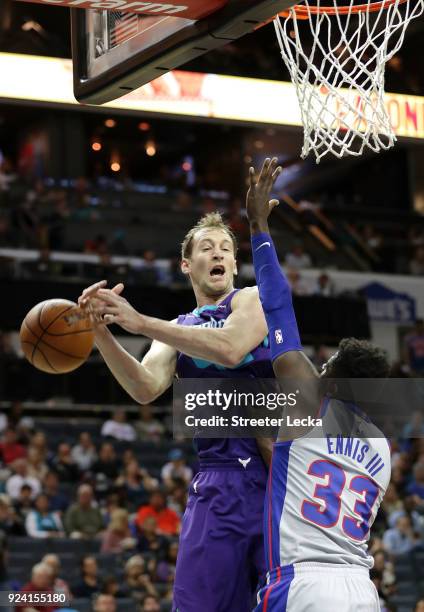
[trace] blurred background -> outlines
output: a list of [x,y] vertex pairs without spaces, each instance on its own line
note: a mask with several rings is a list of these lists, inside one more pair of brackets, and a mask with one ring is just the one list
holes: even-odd
[[[259,166],[266,156],[277,156],[285,170],[275,189],[281,205],[273,212],[272,233],[293,289],[296,310],[305,349],[318,367],[329,358],[345,335],[371,339],[389,352],[395,377],[423,377],[424,362],[424,139],[400,139],[393,151],[343,160],[300,161],[301,130],[293,127],[206,120],[85,107],[0,98],[0,432],[0,580],[3,589],[50,589],[73,596],[69,607],[80,611],[169,610],[180,525],[189,483],[197,468],[191,442],[172,439],[171,390],[151,406],[136,406],[115,381],[95,350],[86,365],[70,375],[57,377],[40,374],[23,359],[18,340],[19,327],[27,311],[41,300],[58,297],[76,300],[84,287],[100,279],[125,283],[125,297],[141,312],[169,320],[196,307],[192,292],[179,267],[180,243],[188,229],[204,214],[219,209],[240,239],[238,287],[255,284],[244,207],[248,166]],[[424,420],[421,411],[405,430],[392,437],[392,482],[376,521],[371,542],[376,564],[372,574],[385,610],[422,612],[424,591]],[[1,0],[0,13],[0,53],[70,58],[69,10]],[[184,68],[190,71],[287,81],[270,24],[252,35],[204,56]],[[411,24],[403,49],[387,65],[386,89],[392,93],[418,96],[417,109],[424,108],[423,34],[424,21]],[[130,336],[115,328],[119,342],[140,359],[149,347],[147,338]],[[266,98],[257,102],[266,108]]]

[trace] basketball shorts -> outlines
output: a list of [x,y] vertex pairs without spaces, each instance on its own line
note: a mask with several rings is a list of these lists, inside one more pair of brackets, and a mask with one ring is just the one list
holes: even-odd
[[221,461],[201,461],[200,472],[195,476],[191,485],[187,507],[183,518],[174,586],[173,612],[250,612],[254,606],[258,583],[265,584],[265,560],[263,540],[263,512],[267,473],[262,460],[253,457],[245,467],[237,460]]
[[368,569],[356,566],[306,563],[301,563],[274,569],[269,573],[268,582],[258,593],[258,604],[254,612],[380,612],[380,606],[378,594],[374,584],[370,579]]

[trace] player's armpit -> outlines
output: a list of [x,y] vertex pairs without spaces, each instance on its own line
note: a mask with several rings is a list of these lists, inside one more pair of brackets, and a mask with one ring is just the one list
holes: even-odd
[[221,331],[228,346],[229,353],[233,365],[238,365],[248,353],[258,346],[264,339],[268,333],[266,321],[260,301],[257,287],[248,287],[238,292],[234,297],[231,304],[232,308],[232,313],[227,319]]

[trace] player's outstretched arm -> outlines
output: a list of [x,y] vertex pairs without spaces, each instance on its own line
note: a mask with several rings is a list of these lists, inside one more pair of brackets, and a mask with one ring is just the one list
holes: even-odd
[[[172,383],[176,367],[176,351],[171,347],[159,342],[153,342],[150,349],[143,359],[142,364],[124,349],[109,330],[102,322],[96,309],[101,303],[97,297],[99,289],[106,286],[106,281],[101,281],[84,290],[78,301],[81,306],[89,310],[93,319],[95,334],[95,342],[98,349],[110,370],[116,379],[129,395],[136,401],[142,404],[149,403],[162,394]],[[125,286],[121,283],[110,291],[118,296]]]
[[267,334],[266,322],[256,288],[247,288],[242,290],[235,295],[232,302],[232,313],[227,319],[223,327],[215,329],[204,328],[197,326],[185,326],[144,315],[138,312],[122,297],[111,290],[100,288],[97,295],[104,304],[96,308],[97,317],[102,317],[103,324],[116,323],[128,331],[135,334],[142,334],[152,339],[168,345],[189,356],[213,362],[226,367],[233,367],[238,365],[248,353],[261,343]]
[[282,169],[277,166],[277,158],[265,160],[257,180],[254,168],[250,168],[249,173],[250,186],[247,194],[246,207],[250,226],[254,267],[260,298],[265,315],[269,332],[273,367],[277,378],[307,378],[316,377],[317,373],[313,365],[303,352],[292,301],[291,289],[287,279],[281,269],[272,239],[269,232],[268,218],[274,207],[278,204],[278,200],[270,199],[270,194],[273,186]]

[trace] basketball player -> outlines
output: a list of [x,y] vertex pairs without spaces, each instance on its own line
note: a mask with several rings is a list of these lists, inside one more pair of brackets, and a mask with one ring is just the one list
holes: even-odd
[[[274,377],[267,339],[267,327],[256,287],[235,290],[233,284],[236,267],[236,239],[217,212],[204,216],[187,234],[182,245],[182,271],[190,278],[197,303],[196,309],[172,322],[165,321],[140,314],[120,295],[124,285],[118,285],[112,290],[104,289],[105,282],[100,282],[85,290],[79,301],[84,306],[91,306],[94,316],[108,323],[117,323],[129,332],[146,336],[154,340],[141,364],[121,347],[105,325],[96,325],[96,343],[108,367],[125,390],[139,403],[149,403],[162,394],[172,383],[174,377],[233,378]],[[200,468],[190,488],[188,502],[182,525],[174,588],[174,612],[247,612],[251,610],[259,576],[265,572],[262,524],[267,471],[255,439],[196,439]]]
[[[274,446],[265,505],[265,545],[268,570],[267,583],[259,592],[256,612],[360,612],[374,612],[380,610],[377,592],[368,576],[374,560],[367,550],[369,532],[390,479],[390,453],[388,442],[376,428],[357,413],[357,407],[327,397],[321,406],[322,430],[313,429],[297,439],[278,438]],[[308,380],[317,376],[315,369],[302,351],[289,285],[281,269],[269,231],[267,218],[277,201],[268,199],[277,174],[277,159],[267,159],[256,183],[254,168],[250,168],[250,186],[247,198],[247,211],[250,224],[255,271],[261,300],[268,325],[274,371],[278,380],[292,378]],[[389,368],[384,352],[366,342],[353,339],[341,340],[338,352],[324,367],[323,376],[333,378],[385,378]],[[346,417],[348,409],[355,424],[356,438],[331,435],[325,426],[339,417]]]

